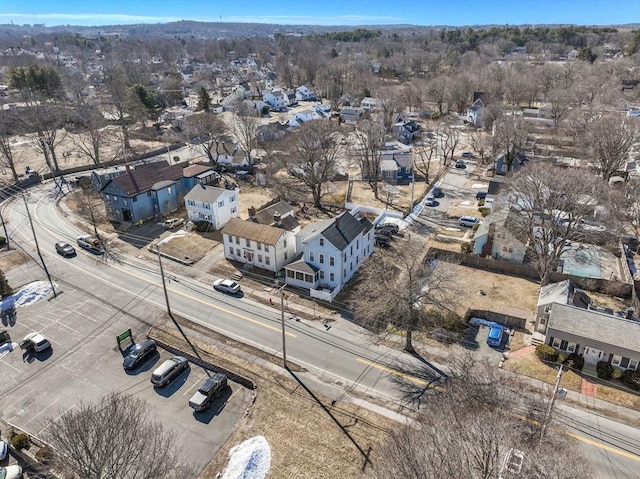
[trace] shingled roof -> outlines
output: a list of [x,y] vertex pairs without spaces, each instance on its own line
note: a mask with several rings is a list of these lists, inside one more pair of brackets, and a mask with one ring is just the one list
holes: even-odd
[[335,218],[335,220],[326,228],[322,231],[322,235],[339,250],[342,251],[362,233],[367,230],[364,225],[348,212],[344,212]]
[[165,181],[177,181],[183,177],[183,165],[171,165],[159,169],[157,164],[151,164],[149,165],[139,165],[135,170],[131,170],[124,174],[111,180],[115,184],[128,195],[131,196],[150,190],[158,183]]
[[216,187],[203,185],[199,184],[194,186],[185,196],[185,200],[191,200],[205,203],[212,204],[226,191],[224,188],[220,188]]
[[249,221],[245,221],[237,218],[232,218],[223,228],[222,233],[269,245],[275,245],[281,237],[281,236],[285,234],[285,230],[273,226],[263,225]]

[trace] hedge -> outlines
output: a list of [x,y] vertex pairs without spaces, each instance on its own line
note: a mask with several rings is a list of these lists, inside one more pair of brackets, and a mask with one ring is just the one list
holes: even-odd
[[606,380],[611,379],[614,368],[611,364],[605,361],[599,361],[596,366],[598,378],[604,379]]
[[23,433],[19,433],[11,439],[11,443],[12,447],[19,451],[23,449],[29,449],[30,445],[30,440],[28,435]]
[[566,362],[567,366],[573,369],[578,371],[582,371],[585,362],[583,355],[574,352],[568,355]]
[[558,354],[552,346],[544,344],[541,344],[536,347],[535,353],[542,361],[549,362],[556,362],[558,358]]
[[623,371],[621,379],[624,384],[632,389],[637,390],[635,391],[640,391],[640,372],[631,370]]

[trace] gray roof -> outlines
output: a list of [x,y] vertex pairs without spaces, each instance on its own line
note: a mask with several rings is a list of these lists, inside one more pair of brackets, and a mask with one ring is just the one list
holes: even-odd
[[175,181],[167,180],[163,180],[154,184],[151,189],[154,191],[156,191],[169,187],[175,183]]
[[574,287],[569,279],[556,283],[552,283],[541,287],[537,304],[539,306],[554,303],[567,304],[570,295],[573,291]]
[[623,319],[615,316],[573,306],[555,303],[552,307],[549,319],[548,328],[620,347],[640,353],[640,323],[636,321]]
[[212,203],[216,201],[226,190],[224,188],[220,188],[216,187],[203,185],[199,184],[194,186],[185,196],[185,200],[190,200],[207,203]]
[[335,219],[327,228],[322,231],[322,235],[339,250],[343,251],[349,244],[355,240],[357,236],[365,231],[365,226],[362,224],[353,216],[349,212],[345,212],[335,218]]
[[293,262],[285,266],[285,269],[310,274],[312,275],[321,270],[315,266],[305,262],[302,258],[298,260]]
[[293,215],[294,207],[285,201],[279,201],[279,202],[269,206],[257,212],[254,218],[250,218],[250,220],[260,224],[275,226],[274,215],[278,213],[281,217],[281,223],[279,226],[291,232],[299,226],[299,222]]

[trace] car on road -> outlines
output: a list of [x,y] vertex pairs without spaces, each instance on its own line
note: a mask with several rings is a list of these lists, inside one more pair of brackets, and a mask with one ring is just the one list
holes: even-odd
[[172,218],[164,221],[163,226],[167,229],[173,229],[184,225],[185,224],[185,220],[181,218]]
[[100,254],[104,253],[104,251],[101,240],[95,236],[91,235],[85,235],[77,237],[77,244],[82,248],[95,254]]
[[206,410],[217,396],[227,387],[227,376],[221,373],[217,373],[205,380],[194,394],[189,401],[189,406],[191,407],[197,412]]
[[158,387],[163,387],[169,384],[179,376],[184,371],[190,366],[187,359],[181,356],[175,356],[172,358],[167,360],[154,370],[151,377],[151,382]]
[[8,444],[5,442],[0,440],[0,461],[5,459],[7,457],[8,451]]
[[62,241],[55,243],[55,248],[57,253],[65,257],[69,257],[74,256],[76,255],[76,251],[74,247],[67,243]]
[[461,216],[459,219],[459,224],[460,226],[471,227],[475,226],[479,221],[476,217],[468,216]]
[[240,285],[233,281],[229,279],[219,279],[213,282],[213,289],[219,292],[232,295],[239,294],[242,292]]
[[20,348],[26,350],[31,350],[35,352],[40,352],[45,350],[51,347],[51,345],[47,338],[46,338],[41,334],[36,332],[32,332],[24,337],[23,341],[20,344]]
[[157,350],[155,341],[151,340],[146,340],[133,346],[128,354],[123,361],[123,366],[125,370],[130,370],[134,369],[144,362],[144,360],[154,354]]
[[466,163],[461,159],[457,159],[455,163],[455,168],[460,169],[465,169],[466,167]]
[[15,465],[11,465],[4,467],[0,467],[0,479],[23,479],[22,467]]
[[504,332],[504,328],[501,324],[493,323],[490,328],[487,337],[487,344],[492,347],[500,347],[502,343]]
[[474,154],[471,152],[466,151],[462,153],[461,156],[465,158],[476,158]]

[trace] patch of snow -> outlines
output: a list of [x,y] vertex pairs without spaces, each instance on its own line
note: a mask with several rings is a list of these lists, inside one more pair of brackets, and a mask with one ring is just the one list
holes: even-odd
[[4,311],[18,307],[27,306],[39,300],[46,298],[52,291],[50,283],[42,281],[36,281],[26,285],[14,294],[1,300],[0,303],[0,310]]
[[255,436],[232,448],[229,453],[229,463],[221,479],[263,479],[269,471],[271,459],[271,451],[268,443],[263,436]]
[[18,343],[8,342],[1,345],[0,346],[0,358],[2,357],[10,352],[12,352],[14,348],[18,347]]
[[488,187],[488,185],[482,184],[473,184],[472,187],[472,189],[487,189]]
[[468,206],[474,204],[473,202],[469,201],[463,201],[459,204],[466,206]]

